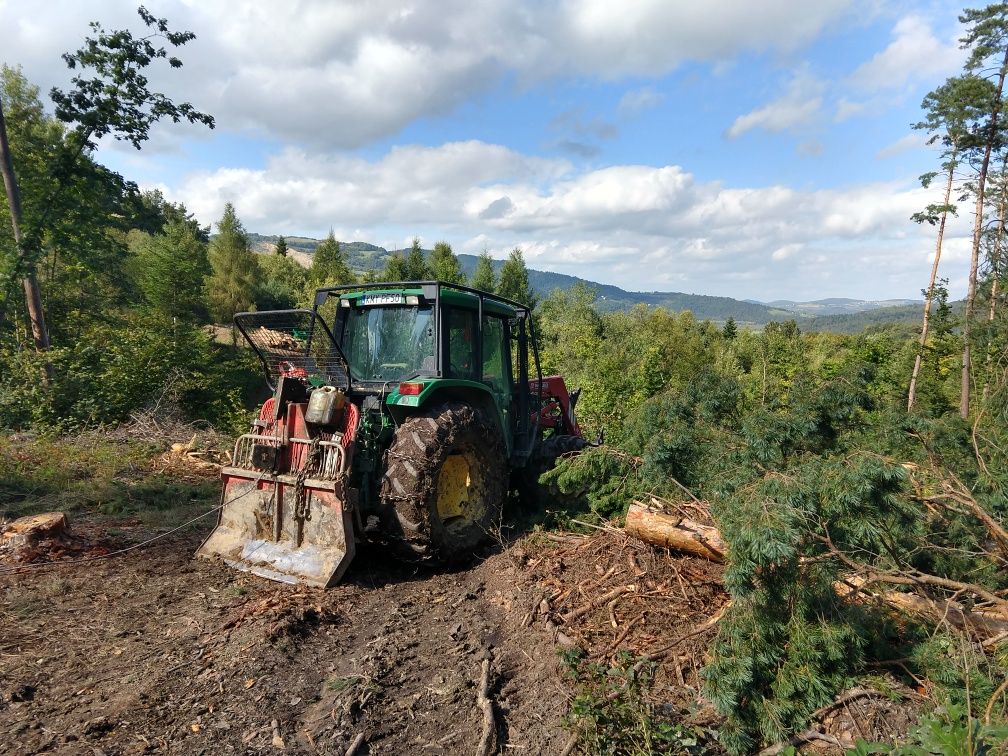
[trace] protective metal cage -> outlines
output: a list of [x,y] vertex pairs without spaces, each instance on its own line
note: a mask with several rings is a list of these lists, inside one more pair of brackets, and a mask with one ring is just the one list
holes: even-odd
[[317,381],[346,390],[350,388],[350,375],[348,363],[326,324],[312,310],[278,310],[240,313],[234,316],[235,325],[262,362],[270,388],[275,388],[280,377],[301,377],[313,382]]

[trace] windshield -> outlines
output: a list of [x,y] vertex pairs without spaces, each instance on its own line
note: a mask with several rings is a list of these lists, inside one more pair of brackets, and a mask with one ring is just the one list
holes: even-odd
[[342,346],[355,381],[395,381],[409,378],[421,373],[433,373],[435,369],[434,348],[434,323],[431,306],[353,307],[347,313],[343,333]]

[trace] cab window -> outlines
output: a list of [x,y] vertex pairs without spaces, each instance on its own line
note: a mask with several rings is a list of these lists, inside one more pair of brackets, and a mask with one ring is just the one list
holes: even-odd
[[482,364],[482,372],[483,380],[491,385],[493,389],[501,393],[508,393],[510,389],[510,360],[508,354],[507,333],[504,320],[498,317],[484,316],[483,323]]
[[449,377],[473,380],[478,380],[477,367],[475,363],[476,331],[476,314],[471,311],[461,309],[451,308],[448,312],[449,362]]

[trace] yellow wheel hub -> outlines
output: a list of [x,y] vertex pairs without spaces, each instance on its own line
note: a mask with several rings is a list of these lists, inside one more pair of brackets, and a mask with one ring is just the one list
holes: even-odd
[[443,463],[438,481],[436,502],[438,514],[443,523],[451,519],[461,518],[461,523],[467,524],[478,519],[481,513],[481,506],[477,489],[479,481],[477,471],[470,466],[468,459],[462,454],[454,454],[448,456]]

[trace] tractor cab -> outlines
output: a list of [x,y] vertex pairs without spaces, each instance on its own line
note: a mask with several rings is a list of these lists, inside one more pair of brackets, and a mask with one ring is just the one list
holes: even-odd
[[315,310],[328,325],[347,360],[357,394],[382,394],[393,419],[401,419],[436,395],[477,403],[498,419],[509,454],[524,460],[531,451],[529,441],[533,420],[526,411],[535,400],[529,395],[539,378],[538,351],[528,346],[535,341],[528,308],[478,290],[438,282],[382,284],[378,288],[336,287],[317,291]]

